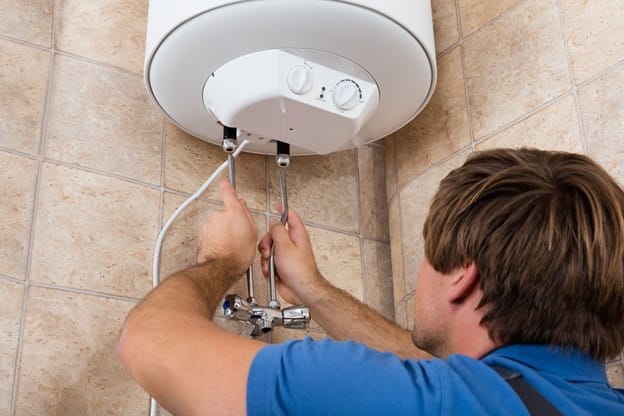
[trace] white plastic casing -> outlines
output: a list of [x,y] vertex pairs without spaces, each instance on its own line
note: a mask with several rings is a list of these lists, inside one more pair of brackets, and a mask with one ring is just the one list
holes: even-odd
[[[191,134],[219,145],[222,139],[222,123],[239,129],[251,142],[247,151],[274,155],[275,145],[269,142],[274,138],[290,143],[292,154],[328,153],[367,143],[386,136],[406,124],[422,110],[432,95],[436,80],[435,53],[430,2],[426,0],[383,0],[349,1],[327,0],[261,0],[231,1],[187,0],[180,2],[165,0],[149,0],[145,77],[150,94],[173,122]],[[363,95],[354,94],[359,86]]]
[[204,88],[204,104],[224,125],[239,126],[259,137],[275,138],[315,153],[326,154],[352,145],[352,140],[377,108],[379,96],[376,84],[312,62],[281,50],[268,50],[245,55],[227,63],[216,71],[207,81]]

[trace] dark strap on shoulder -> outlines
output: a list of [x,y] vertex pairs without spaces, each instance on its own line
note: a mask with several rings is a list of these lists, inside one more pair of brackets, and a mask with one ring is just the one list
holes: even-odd
[[562,415],[557,408],[556,408],[528,383],[526,381],[520,373],[502,367],[494,366],[490,368],[494,370],[511,386],[522,401],[529,412],[533,416],[549,416]]

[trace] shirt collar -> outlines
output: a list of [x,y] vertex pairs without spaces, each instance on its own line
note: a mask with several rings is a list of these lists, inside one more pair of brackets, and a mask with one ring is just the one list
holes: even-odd
[[488,365],[504,365],[504,361],[509,360],[529,366],[541,372],[554,374],[569,381],[577,381],[607,383],[605,364],[592,358],[589,354],[584,353],[577,349],[544,345],[512,345],[498,348],[481,359]]

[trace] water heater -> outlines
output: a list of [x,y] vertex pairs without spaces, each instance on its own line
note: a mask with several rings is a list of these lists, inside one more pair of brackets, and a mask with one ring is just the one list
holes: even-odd
[[237,128],[238,134],[251,141],[245,150],[257,153],[275,154],[274,140],[290,143],[292,154],[325,154],[364,144],[384,137],[406,124],[422,110],[431,97],[436,83],[435,53],[430,0],[248,0],[244,1],[206,0],[150,0],[144,73],[147,87],[154,100],[173,122],[187,132],[204,140],[220,144],[224,125]]

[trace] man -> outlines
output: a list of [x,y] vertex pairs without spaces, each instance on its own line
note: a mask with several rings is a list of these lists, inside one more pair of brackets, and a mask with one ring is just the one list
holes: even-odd
[[257,230],[244,202],[226,182],[219,183],[225,210],[215,214],[202,228],[196,267],[173,274],[133,309],[124,326],[118,348],[120,360],[142,386],[175,415],[468,414],[528,414],[524,402],[495,368],[521,379],[538,397],[564,414],[624,415],[624,393],[608,387],[602,361],[619,353],[624,346],[624,192],[606,172],[585,156],[525,149],[511,150],[502,149],[474,154],[462,167],[453,171],[441,182],[424,227],[425,257],[417,282],[413,333],[400,328],[330,284],[318,272],[304,225],[298,215],[291,211],[287,229],[277,222],[259,244],[265,275],[270,244],[274,241],[280,293],[288,302],[304,304],[335,341],[296,341],[270,346],[226,332],[209,321],[224,293],[245,271],[254,258]]

